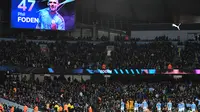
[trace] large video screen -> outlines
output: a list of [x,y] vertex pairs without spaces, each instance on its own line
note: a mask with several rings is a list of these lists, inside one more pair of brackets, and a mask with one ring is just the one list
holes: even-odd
[[11,27],[14,28],[31,29],[50,30],[62,30],[66,31],[73,30],[75,27],[75,0],[12,0],[11,5]]

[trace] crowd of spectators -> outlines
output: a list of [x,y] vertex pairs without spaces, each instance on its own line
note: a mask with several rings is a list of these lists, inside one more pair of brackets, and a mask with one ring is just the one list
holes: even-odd
[[143,44],[139,45],[135,43],[128,44],[124,43],[117,43],[115,50],[112,55],[112,60],[111,65],[116,68],[119,67],[124,68],[122,67],[129,68],[153,68],[164,69],[166,65],[173,62],[173,58],[175,55],[176,47],[170,42],[155,42],[151,43]]
[[200,54],[199,56],[200,46],[200,44],[195,42],[196,43],[192,42],[186,42],[184,48],[185,46],[184,50],[182,50],[180,62],[180,66],[182,66],[186,68],[187,67],[193,66],[193,68],[198,68],[199,66],[199,64],[200,60],[199,62],[200,56],[199,58]]
[[[39,67],[60,66],[66,66],[66,68],[73,67],[71,68],[85,67],[89,67],[95,65],[101,65],[101,64],[105,57],[106,53],[105,49],[106,47],[106,43],[98,44],[96,45],[92,43],[83,42],[73,43],[60,42],[52,43],[43,43],[27,42],[23,41],[19,40],[21,41],[1,41],[0,43],[1,47],[0,52],[0,65],[12,65],[30,67]],[[44,48],[40,46],[45,44]]]
[[95,38],[94,38],[91,36],[84,36],[80,37],[79,35],[79,37],[69,36],[61,36],[53,35],[49,36],[43,35],[45,36],[24,36],[25,39],[30,39],[45,40],[55,40],[57,36],[57,39],[61,40],[70,41],[95,41],[93,40],[100,41],[109,41],[109,38],[106,36],[102,36]]
[[[138,102],[140,104],[146,99],[148,103],[149,109],[155,112],[157,103],[161,101],[163,112],[165,111],[166,104],[170,99],[173,104],[173,110],[177,110],[177,106],[180,102],[184,102],[186,104],[190,104],[193,102],[197,103],[198,109],[200,109],[200,83],[170,82],[172,81],[155,83],[135,83],[125,84],[116,81],[100,82],[102,83],[88,81],[84,82],[72,81],[69,80],[61,81],[57,79],[53,80],[48,78],[41,82],[37,80],[27,80],[25,76],[21,81],[19,78],[10,77],[6,80],[5,84],[0,87],[0,97],[17,103],[23,105],[25,105],[31,108],[38,106],[40,110],[45,110],[47,104],[54,105],[64,106],[65,104],[72,105],[69,109],[78,112],[86,112],[91,105],[94,112],[116,112],[120,111],[122,102],[126,103],[128,101]],[[200,44],[188,42],[184,43],[184,49],[179,52],[178,47],[169,41],[158,41],[138,43],[136,42],[67,42],[63,41],[49,42],[34,42],[22,40],[9,41],[1,40],[0,43],[0,65],[6,65],[28,67],[40,67],[38,68],[57,66],[55,67],[64,66],[66,69],[71,68],[100,68],[105,62],[109,68],[150,68],[165,69],[166,66],[174,62],[174,57],[179,56],[179,61],[177,65],[186,67],[193,66],[195,62],[199,63],[200,52]],[[114,46],[114,50],[112,51],[111,56],[108,56],[106,48],[108,46]],[[8,106],[4,104],[5,109],[9,110]],[[54,109],[54,106],[50,106],[49,109]],[[107,56],[111,60],[105,60]],[[125,105],[127,110],[130,106]],[[190,106],[186,106],[187,109],[190,109]],[[196,67],[198,67],[197,63]]]
[[[88,108],[91,106],[94,112],[119,112],[121,108],[123,101],[125,104],[125,111],[134,106],[129,106],[126,101],[131,101],[136,102],[141,105],[143,101],[146,100],[148,104],[148,108],[154,112],[156,112],[156,105],[159,101],[161,103],[162,111],[166,112],[167,104],[171,99],[172,103],[172,107],[173,111],[177,110],[178,105],[180,102],[184,102],[186,106],[184,107],[188,110],[191,109],[189,105],[195,102],[199,110],[200,108],[200,102],[199,98],[200,92],[200,84],[198,83],[187,82],[173,81],[162,82],[140,83],[135,83],[133,82],[126,84],[117,81],[99,82],[95,82],[87,81],[79,82],[75,80],[73,81],[68,80],[60,81],[59,78],[53,80],[49,78],[45,78],[44,82],[39,82],[39,80],[29,80],[24,77],[20,82],[18,77],[16,78],[11,76],[6,79],[5,85],[2,85],[0,89],[0,97],[17,103],[23,105],[25,105],[31,108],[38,106],[40,110],[44,111],[47,107],[46,106],[48,103],[50,106],[49,109],[54,109],[54,106],[50,105],[56,105],[62,106],[66,104],[73,105],[73,108],[68,110],[72,110],[76,112],[88,112]],[[140,106],[139,109],[143,109]]]
[[[2,105],[2,110],[4,110],[0,112],[6,111],[7,112],[11,112],[11,108],[14,106],[10,106],[6,104],[1,104],[0,105]],[[23,112],[23,110],[17,107],[14,107],[14,112]],[[1,110],[1,109],[0,108],[0,110]]]
[[[57,67],[61,66],[67,68],[65,69],[72,68],[101,68],[102,64],[106,63],[108,68],[128,68],[132,67],[137,68],[149,68],[166,69],[167,64],[173,64],[174,60],[174,57],[177,57],[179,51],[176,45],[171,42],[167,41],[159,41],[138,43],[136,42],[83,42],[67,42],[63,41],[51,42],[33,42],[21,40],[9,41],[5,41],[1,40],[0,43],[1,48],[0,51],[0,65],[10,65],[28,67],[42,67],[40,68],[49,67],[53,67],[57,66]],[[180,58],[175,64],[181,67],[191,67],[195,64],[192,62],[197,62],[195,67],[199,67],[199,52],[200,50],[199,43],[193,43],[187,42],[184,44],[184,48],[180,52]],[[110,61],[106,60],[107,55],[107,51],[106,46],[114,46],[114,50],[111,52]]]

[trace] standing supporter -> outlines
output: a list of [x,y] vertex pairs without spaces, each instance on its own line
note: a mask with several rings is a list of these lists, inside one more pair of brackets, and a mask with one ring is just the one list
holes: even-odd
[[184,106],[180,103],[182,102],[178,103],[178,112],[183,112],[183,107],[181,106]]
[[134,108],[134,102],[131,98],[130,100],[130,107],[129,107],[131,112],[133,112]]
[[14,112],[14,106],[12,106],[10,110],[10,112]]
[[192,101],[191,108],[192,112],[196,112],[197,111],[196,104],[193,102]]
[[129,112],[130,108],[130,102],[131,101],[127,100],[126,105],[126,111]]
[[168,72],[172,72],[173,70],[172,64],[168,64]]
[[88,112],[93,112],[93,110],[91,106],[89,106]]
[[167,104],[167,108],[168,112],[172,112],[172,106],[173,108],[172,103],[170,99],[169,102]]
[[25,104],[24,109],[24,111],[22,112],[28,112],[28,108]]
[[120,107],[121,111],[121,112],[125,112],[125,104],[122,98],[121,101],[121,109]]
[[144,110],[145,112],[148,108],[148,104],[146,100],[145,99],[142,103],[143,112]]
[[159,101],[156,105],[157,111],[157,112],[161,112],[162,109],[161,104]]
[[50,111],[50,104],[48,102],[46,105],[46,111]]
[[66,104],[64,104],[64,112],[68,112],[68,105]]
[[75,107],[73,106],[75,105],[71,105],[70,110],[73,112]]
[[13,88],[14,93],[18,92],[17,91],[17,89],[15,88]]
[[137,101],[135,101],[134,106],[134,112],[139,112],[139,103],[138,105]]
[[195,100],[196,100],[198,104],[197,103],[198,106],[199,111],[200,109],[200,99],[196,98]]
[[57,103],[54,107],[57,112],[59,112],[59,105]]
[[61,105],[59,108],[59,112],[63,112],[63,107]]
[[182,111],[185,112],[185,104],[183,100],[181,104],[182,106]]
[[38,112],[38,107],[37,104],[34,108],[34,112]]
[[2,104],[0,102],[0,112],[4,112],[4,108]]

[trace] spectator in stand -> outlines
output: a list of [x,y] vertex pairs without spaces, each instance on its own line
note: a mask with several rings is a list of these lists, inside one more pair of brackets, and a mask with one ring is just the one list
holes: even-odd
[[[57,79],[46,79],[42,82],[35,80],[23,78],[20,80],[14,77],[9,77],[4,86],[0,87],[0,96],[6,99],[26,106],[32,108],[37,105],[39,110],[47,110],[53,111],[56,104],[57,109],[65,103],[64,110],[70,111],[74,110],[81,111],[87,111],[91,105],[93,111],[121,111],[120,104],[122,99],[127,102],[125,110],[126,111],[134,108],[136,112],[142,110],[156,112],[156,103],[160,101],[162,110],[165,111],[166,107],[169,111],[178,109],[177,105],[182,101],[186,104],[190,104],[194,101],[198,109],[200,108],[199,97],[200,83],[191,84],[180,82],[171,83],[171,81],[167,82],[142,83],[138,84],[132,83],[128,84],[124,84],[120,82],[91,82],[89,81],[81,83],[76,81],[61,81]],[[74,43],[60,42],[50,43],[46,42],[40,43],[30,42],[19,40],[21,41],[0,41],[0,65],[7,65],[29,67],[37,67],[39,68],[52,66],[57,67],[61,67],[65,66],[66,69],[73,68],[91,68],[96,69],[101,67],[105,60],[106,53],[105,51],[107,45],[113,45],[115,48],[111,55],[111,59],[106,67],[111,68],[157,68],[164,69],[167,64],[173,62],[173,59],[176,55],[176,46],[170,42],[154,42],[142,44],[137,44],[132,42],[128,43],[123,43],[119,42],[113,43],[105,42],[101,43],[81,42]],[[185,50],[182,51],[181,56],[181,64],[186,67],[192,66],[193,62],[198,60],[193,57],[197,57],[200,50],[190,43],[186,43]],[[41,44],[45,44],[47,48],[47,52],[41,52]],[[3,106],[2,109],[9,110],[11,109]],[[172,104],[168,105],[169,99]],[[130,98],[134,100],[133,102],[130,102]],[[135,103],[135,108],[133,107],[133,103]],[[184,106],[182,107],[192,108],[190,107]],[[199,46],[199,43],[194,45]],[[48,108],[45,108],[46,104]]]
[[[2,97],[20,104],[26,104],[27,107],[34,108],[35,105],[38,105],[38,110],[45,110],[47,104],[51,104],[50,109],[54,111],[55,104],[57,107],[61,107],[65,110],[69,109],[69,110],[77,110],[82,111],[86,109],[88,112],[90,105],[93,111],[98,111],[102,110],[111,111],[121,111],[121,99],[124,99],[125,102],[127,102],[126,108],[125,110],[133,108],[136,111],[138,106],[138,110],[144,110],[148,111],[148,109],[153,110],[151,111],[156,111],[156,103],[160,100],[162,112],[166,108],[163,105],[167,104],[173,111],[181,100],[186,100],[190,99],[190,101],[185,101],[185,104],[191,104],[191,100],[198,104],[195,99],[196,95],[200,94],[198,90],[200,89],[200,84],[194,84],[190,85],[186,83],[182,83],[178,82],[174,83],[170,82],[146,83],[136,84],[132,83],[128,84],[123,84],[119,82],[96,83],[89,82],[85,82],[81,83],[76,81],[70,82],[60,82],[59,80],[55,80],[47,81],[36,83],[36,81],[18,81],[16,85],[17,90],[13,97],[13,95],[11,91],[13,87],[11,81],[8,80],[6,85],[0,88],[0,90],[3,90],[0,95]],[[169,99],[174,99],[170,101],[174,104],[170,107],[170,105],[172,104],[168,104]],[[134,99],[135,103],[134,102],[134,107],[132,106],[131,99]],[[41,101],[39,102],[35,101],[37,97]],[[63,88],[64,93],[59,92]],[[82,89],[83,85],[85,86],[85,90]],[[99,103],[99,96],[102,99]],[[66,106],[63,107],[63,104],[69,104]],[[63,93],[63,97],[59,96]],[[151,92],[148,90],[154,90]],[[69,103],[63,103],[65,102],[71,102]],[[157,109],[159,109],[158,106],[157,104]],[[79,94],[82,93],[82,95]]]
[[4,108],[2,104],[0,104],[0,112],[3,112],[4,110]]
[[[73,68],[93,68],[91,69],[101,68],[101,66],[105,61],[108,63],[106,68],[128,68],[132,67],[137,68],[148,68],[167,69],[166,67],[168,63],[172,63],[176,57],[177,53],[177,49],[175,45],[170,42],[152,42],[147,44],[125,43],[120,43],[116,42],[116,43],[105,42],[96,44],[87,42],[68,43],[66,42],[44,43],[46,42],[41,43],[29,42],[19,40],[17,41],[1,41],[0,44],[1,49],[0,50],[0,65],[7,65],[29,67],[37,67],[41,68],[48,67],[55,67],[68,69]],[[180,62],[173,64],[174,67],[183,68],[199,67],[197,64],[200,58],[199,53],[200,49],[199,44],[192,45],[191,43],[186,43],[185,49],[181,51]],[[111,57],[109,57],[109,60],[106,60],[106,46],[109,45],[113,45],[115,50],[111,52]]]
[[151,68],[164,69],[166,65],[166,63],[171,62],[173,62],[173,58],[171,58],[175,56],[174,48],[176,48],[169,42],[157,42],[153,43],[137,45],[134,43],[128,44],[124,43],[120,43],[115,45],[115,50],[116,51],[112,52],[112,62],[109,64],[112,65],[112,68],[131,68],[129,67],[136,68]]

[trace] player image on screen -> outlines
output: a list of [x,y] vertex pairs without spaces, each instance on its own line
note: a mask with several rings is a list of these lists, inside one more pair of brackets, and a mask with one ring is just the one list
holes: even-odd
[[65,22],[63,18],[57,11],[57,9],[59,5],[59,1],[57,0],[48,0],[48,1],[47,5],[50,7],[40,10],[39,13],[39,21],[36,27],[36,29],[40,29],[55,30],[65,30]]
[[75,0],[11,0],[11,25],[12,28],[32,29],[47,30],[51,30],[66,31],[73,30],[75,27]]

